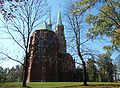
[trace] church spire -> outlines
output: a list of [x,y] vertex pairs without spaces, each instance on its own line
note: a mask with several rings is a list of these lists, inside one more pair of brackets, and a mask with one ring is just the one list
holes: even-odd
[[61,16],[60,5],[59,7],[57,20],[57,25],[62,25],[62,20]]
[[51,24],[51,12],[49,12],[48,24]]
[[51,19],[51,11],[49,11],[48,23],[48,25],[50,29],[51,30],[52,30],[52,26]]
[[56,27],[56,31],[55,31],[58,38],[58,46],[59,44],[58,51],[61,52],[66,52],[66,42],[64,32],[64,25],[62,23],[62,19],[61,15],[60,6],[59,7],[58,14]]

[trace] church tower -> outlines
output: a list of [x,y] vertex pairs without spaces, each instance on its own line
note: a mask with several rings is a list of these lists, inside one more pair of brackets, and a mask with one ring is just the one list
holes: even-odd
[[61,12],[59,8],[57,20],[56,29],[55,31],[57,35],[58,39],[58,43],[59,47],[58,48],[59,52],[66,52],[66,42],[64,32],[64,25],[62,23]]

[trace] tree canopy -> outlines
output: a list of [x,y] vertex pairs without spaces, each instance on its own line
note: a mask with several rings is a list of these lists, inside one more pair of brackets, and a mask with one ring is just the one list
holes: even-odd
[[91,27],[88,32],[88,35],[89,37],[92,36],[92,38],[97,38],[95,37],[102,36],[100,37],[105,36],[111,38],[111,42],[113,46],[120,47],[120,36],[119,38],[120,34],[120,30],[119,32],[120,28],[120,2],[117,0],[109,0],[111,1],[107,2],[104,4],[102,6],[99,10],[99,13],[96,15],[90,14],[86,19],[86,21]]

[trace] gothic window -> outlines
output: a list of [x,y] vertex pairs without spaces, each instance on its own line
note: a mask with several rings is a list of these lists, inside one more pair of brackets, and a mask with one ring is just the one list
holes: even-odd
[[44,42],[43,44],[44,40],[41,38],[39,38],[38,43],[38,54],[41,56],[43,56],[44,48]]

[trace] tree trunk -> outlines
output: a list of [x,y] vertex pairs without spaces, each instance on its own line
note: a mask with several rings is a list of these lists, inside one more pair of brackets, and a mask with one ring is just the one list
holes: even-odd
[[87,81],[87,77],[86,66],[85,61],[84,61],[80,51],[79,48],[77,48],[78,52],[78,56],[79,56],[82,62],[83,72],[83,81],[84,85],[83,83],[84,86],[88,86]]
[[23,82],[22,87],[26,87],[27,75],[27,71],[28,67],[27,69],[28,65],[27,67],[28,63],[27,64],[28,60],[28,55],[26,53],[26,56],[24,60],[23,73]]
[[86,65],[84,61],[82,61],[83,66],[82,64],[83,68],[83,80],[84,84],[82,85],[86,86],[88,85],[87,82],[87,74],[86,69]]
[[82,85],[87,86],[87,76],[86,78],[87,74],[86,69],[86,65],[84,60],[80,51],[80,44],[78,39],[80,39],[76,37],[76,43],[78,55],[82,62],[83,72],[83,82],[84,84]]
[[24,67],[23,78],[23,82],[22,86],[25,87],[26,87],[27,74],[26,67],[25,65]]

